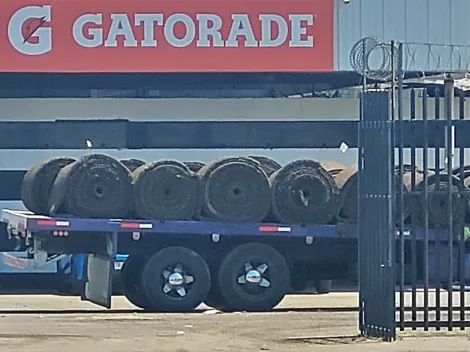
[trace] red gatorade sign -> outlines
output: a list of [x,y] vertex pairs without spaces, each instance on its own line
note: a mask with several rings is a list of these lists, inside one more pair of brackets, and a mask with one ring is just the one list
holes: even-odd
[[328,72],[333,70],[333,0],[152,0],[53,0],[49,1],[1,0],[0,5],[0,22],[3,27],[0,40],[0,72]]

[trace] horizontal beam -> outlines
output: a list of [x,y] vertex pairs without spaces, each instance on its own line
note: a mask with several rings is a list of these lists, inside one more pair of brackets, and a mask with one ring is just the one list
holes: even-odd
[[[262,149],[312,148],[338,148],[343,142],[353,149],[358,146],[358,135],[359,121],[217,121],[139,122],[124,120],[58,120],[47,122],[24,122],[4,121],[0,122],[0,149],[94,149],[226,149],[230,148],[239,149],[257,148]],[[403,147],[424,147],[426,129],[429,147],[445,147],[446,120],[431,120],[426,125],[424,121],[416,120],[414,121],[395,122],[396,146],[400,145],[399,132],[403,126]],[[470,120],[453,120],[456,131],[456,147],[470,147]]]

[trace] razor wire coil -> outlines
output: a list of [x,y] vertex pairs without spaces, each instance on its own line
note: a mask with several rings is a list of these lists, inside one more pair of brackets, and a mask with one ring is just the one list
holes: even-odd
[[387,81],[391,80],[398,66],[398,50],[390,43],[383,42],[374,37],[365,37],[355,43],[350,53],[350,64],[354,71],[369,79],[380,81]]

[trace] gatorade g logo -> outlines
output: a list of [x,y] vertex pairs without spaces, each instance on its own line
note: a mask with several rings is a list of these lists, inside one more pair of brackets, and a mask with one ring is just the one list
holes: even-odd
[[51,6],[45,6],[28,6],[20,9],[13,14],[8,24],[8,36],[10,44],[19,52],[23,54],[32,56],[44,54],[52,50],[52,28],[45,28],[45,24],[51,21]]

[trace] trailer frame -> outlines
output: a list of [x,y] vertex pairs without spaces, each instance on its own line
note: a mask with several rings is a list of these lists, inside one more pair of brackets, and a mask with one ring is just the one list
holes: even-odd
[[[199,252],[212,267],[218,263],[235,247],[248,243],[259,243],[274,248],[285,255],[291,269],[296,263],[311,260],[318,269],[317,286],[322,286],[321,293],[328,293],[331,283],[325,282],[337,277],[345,278],[348,273],[348,265],[357,260],[357,226],[353,224],[321,225],[289,225],[266,223],[226,223],[202,221],[155,221],[128,219],[94,219],[67,217],[50,217],[36,214],[26,211],[3,209],[1,221],[7,224],[8,236],[20,238],[29,254],[34,266],[43,265],[50,254],[61,254],[86,253],[86,263],[84,279],[85,283],[82,298],[107,308],[111,308],[112,285],[111,280],[114,270],[114,263],[117,253],[127,253],[131,256],[147,257],[166,247],[180,245]],[[336,256],[343,259],[339,263],[334,264]],[[303,275],[297,282],[304,283]],[[316,273],[310,273],[311,278],[315,278]]]
[[[358,229],[357,224],[349,223],[340,223],[333,225],[291,225],[268,223],[228,223],[201,221],[170,221],[123,219],[95,219],[68,217],[50,217],[36,214],[26,211],[3,209],[1,221],[6,223],[9,236],[20,238],[29,254],[34,266],[40,265],[52,254],[63,254],[86,253],[82,299],[111,309],[112,281],[116,253],[128,253],[130,257],[147,258],[162,249],[174,246],[183,246],[202,255],[211,268],[219,266],[221,261],[236,247],[249,243],[255,243],[269,246],[281,253],[288,263],[290,272],[297,277],[291,277],[292,291],[310,288],[309,284],[316,287],[318,293],[328,293],[331,285],[331,279],[346,278],[357,261]],[[430,242],[443,237],[442,231],[429,230]],[[418,230],[416,235],[419,239],[423,234]],[[304,274],[305,270],[317,270]],[[404,232],[405,236],[410,237],[408,232]]]

